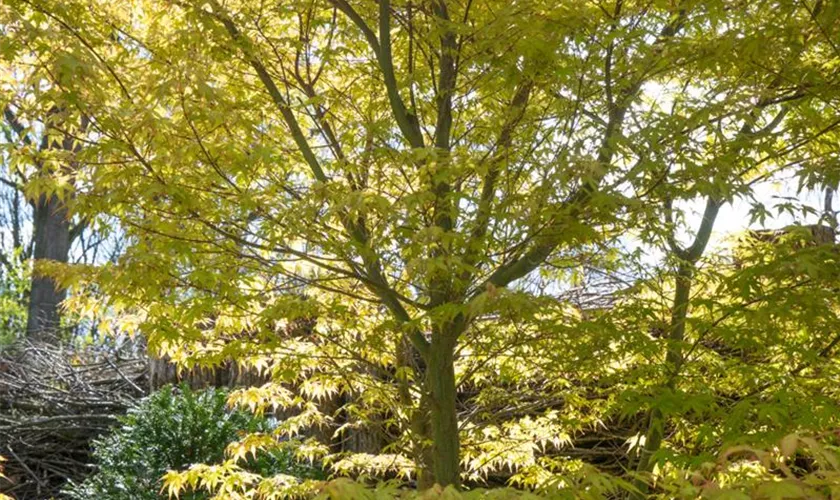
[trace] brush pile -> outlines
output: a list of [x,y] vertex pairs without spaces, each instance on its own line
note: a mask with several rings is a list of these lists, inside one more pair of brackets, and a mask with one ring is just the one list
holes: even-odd
[[107,430],[132,403],[147,392],[147,362],[141,350],[134,346],[83,348],[24,342],[0,353],[0,456],[5,456],[5,479],[0,479],[0,492],[21,500],[56,496],[67,480],[80,480],[90,473],[89,460],[91,441]]

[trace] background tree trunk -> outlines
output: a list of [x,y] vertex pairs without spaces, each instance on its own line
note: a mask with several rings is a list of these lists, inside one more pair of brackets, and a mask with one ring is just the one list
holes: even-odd
[[66,207],[56,194],[49,196],[41,195],[34,204],[34,247],[33,252],[34,266],[28,311],[26,334],[32,341],[46,341],[57,335],[60,325],[60,305],[66,296],[66,289],[60,287],[52,278],[39,274],[37,267],[40,261],[48,260],[63,263],[68,263],[71,238],[69,215]]
[[[68,263],[70,244],[81,225],[71,229],[70,215],[66,204],[58,192],[48,192],[30,200],[33,211],[33,224],[32,255],[34,262],[28,308],[26,335],[32,341],[51,341],[57,337],[61,317],[60,306],[66,295],[66,289],[59,287],[55,280],[40,273],[38,267],[39,261],[50,261]],[[42,157],[33,157],[37,177],[49,177],[58,173],[69,176],[71,189],[63,194],[71,198],[74,176],[79,166],[73,156],[82,149],[74,134],[63,129],[69,123],[64,109],[56,104],[51,107],[42,121],[44,128],[39,141],[32,137],[25,124],[21,122],[12,107],[7,105],[3,111],[3,117],[22,143],[33,148],[39,142],[38,152],[59,151],[71,153],[69,162],[62,161],[56,173]],[[6,183],[16,189],[13,217],[15,224],[13,228],[14,246],[22,246],[19,222],[20,211],[17,203],[28,179],[18,170],[17,175],[21,179],[9,179]],[[76,131],[81,134],[87,130],[88,120],[82,115]],[[49,132],[58,122],[63,138],[59,140]]]

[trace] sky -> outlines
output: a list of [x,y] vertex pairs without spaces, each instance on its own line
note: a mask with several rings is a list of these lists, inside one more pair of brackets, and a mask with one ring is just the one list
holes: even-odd
[[[777,214],[772,207],[782,201],[778,197],[789,197],[796,198],[799,203],[811,207],[820,215],[823,210],[824,191],[806,190],[798,194],[796,182],[788,180],[783,182],[775,183],[767,183],[756,186],[755,191],[755,200],[764,204],[773,214],[773,218],[768,218],[763,225],[759,222],[750,223],[750,211],[752,207],[752,203],[744,199],[737,199],[732,203],[724,205],[719,212],[710,241],[710,247],[715,248],[725,246],[731,237],[743,232],[748,229],[779,229],[794,224],[817,224],[821,216],[812,214],[808,215],[796,214],[795,217],[788,213]],[[695,200],[689,207],[687,215],[693,223],[692,227],[698,227],[704,206],[704,200]],[[838,205],[836,194],[834,206]]]

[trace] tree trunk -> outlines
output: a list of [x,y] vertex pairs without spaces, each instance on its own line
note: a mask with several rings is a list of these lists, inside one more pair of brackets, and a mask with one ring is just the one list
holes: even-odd
[[[33,256],[34,262],[29,301],[26,333],[28,338],[34,341],[51,341],[58,336],[61,316],[60,307],[66,296],[66,290],[51,278],[41,274],[38,268],[39,261],[53,261],[64,264],[68,263],[70,246],[73,239],[70,216],[66,205],[58,193],[41,194],[31,201],[33,208]],[[49,132],[45,129],[39,148],[40,153],[50,150],[67,152],[73,156],[81,151],[81,143],[77,142],[73,134],[62,132],[64,136],[60,141],[52,138]],[[71,187],[78,167],[76,160],[72,157],[68,163],[63,162],[55,172],[43,160],[36,160],[39,176],[69,175]],[[59,130],[68,124],[64,111],[59,105],[51,107],[43,122],[47,129],[54,127],[56,123],[60,123]],[[89,122],[82,116],[77,133],[82,134],[87,128]],[[25,129],[12,117],[13,126],[21,135]],[[64,192],[64,197],[72,197],[72,190]],[[31,138],[25,138],[25,142],[32,143]],[[11,113],[6,113],[7,119]]]
[[[676,277],[676,287],[672,309],[670,329],[666,351],[666,369],[670,370],[664,389],[671,391],[675,388],[678,375],[683,363],[683,351],[682,344],[685,338],[685,326],[690,300],[690,294],[694,270],[694,264],[690,262],[682,262],[679,267]],[[648,420],[648,428],[645,440],[636,469],[638,473],[644,474],[652,472],[653,467],[652,456],[660,449],[664,432],[665,416],[659,408],[653,408],[650,412]],[[636,486],[642,493],[646,493],[648,489],[648,482],[641,477],[636,482]],[[635,498],[643,498],[642,495]]]
[[66,289],[62,288],[51,278],[39,274],[37,267],[39,261],[49,260],[64,263],[68,262],[70,243],[70,223],[67,209],[56,194],[49,196],[41,195],[34,205],[34,243],[33,256],[35,263],[31,286],[26,333],[28,338],[37,341],[47,341],[57,334],[60,326],[60,305],[66,295]]
[[433,336],[425,382],[429,403],[429,417],[432,441],[431,460],[431,471],[434,477],[434,482],[442,486],[460,486],[460,444],[456,405],[456,382],[454,368],[454,342],[448,339],[451,337],[438,334]]
[[434,464],[432,440],[430,426],[430,407],[428,391],[424,389],[421,395],[418,407],[412,415],[410,423],[415,445],[415,462],[417,470],[417,485],[419,490],[425,490],[433,487],[436,482],[433,467]]

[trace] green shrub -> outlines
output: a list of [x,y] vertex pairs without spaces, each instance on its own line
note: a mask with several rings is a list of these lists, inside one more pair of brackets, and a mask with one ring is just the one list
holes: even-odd
[[[168,469],[182,469],[194,463],[214,463],[223,460],[225,446],[244,432],[269,431],[272,421],[241,411],[231,411],[226,408],[226,392],[217,388],[196,392],[183,385],[176,389],[166,387],[145,398],[120,419],[121,425],[111,433],[95,441],[93,454],[98,470],[81,484],[72,484],[64,491],[70,499],[135,500],[156,500],[167,497],[160,493],[162,476]],[[247,469],[266,475],[282,473],[303,477],[320,477],[320,471],[294,461],[288,452],[276,451],[249,462]],[[181,497],[192,500],[208,498],[204,492],[196,492]]]

